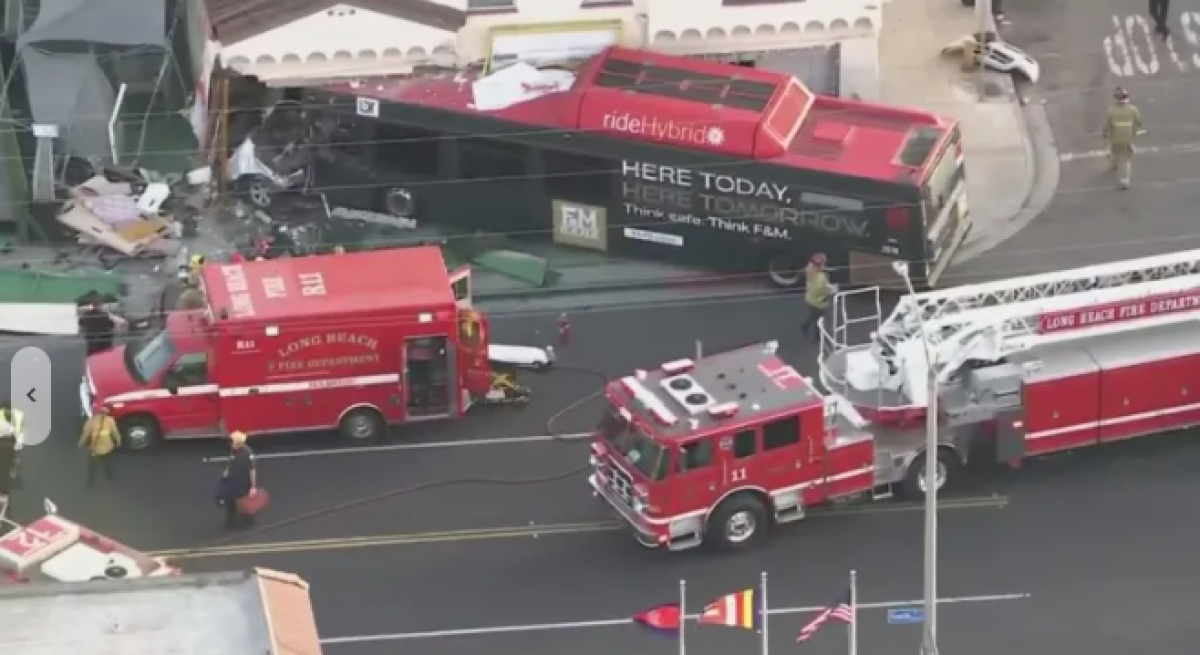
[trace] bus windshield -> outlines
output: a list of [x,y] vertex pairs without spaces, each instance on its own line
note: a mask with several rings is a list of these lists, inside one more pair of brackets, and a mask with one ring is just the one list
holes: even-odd
[[165,328],[152,338],[130,344],[126,359],[127,365],[133,378],[142,384],[146,384],[155,379],[170,363],[174,359],[177,349],[168,332]]
[[944,141],[922,188],[926,229],[928,273],[929,283],[933,284],[952,258],[969,226],[965,168],[961,154],[961,140],[959,131],[956,127]]
[[661,480],[665,478],[669,467],[669,460],[665,449],[634,423],[625,419],[618,409],[610,406],[606,412],[599,428],[602,438],[644,476],[652,480]]

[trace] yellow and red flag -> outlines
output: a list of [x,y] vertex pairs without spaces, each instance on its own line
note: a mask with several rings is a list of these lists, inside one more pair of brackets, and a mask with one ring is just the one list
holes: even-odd
[[720,597],[706,606],[698,621],[702,624],[730,626],[750,630],[756,630],[760,624],[760,609],[755,602],[756,595],[754,589],[747,589]]

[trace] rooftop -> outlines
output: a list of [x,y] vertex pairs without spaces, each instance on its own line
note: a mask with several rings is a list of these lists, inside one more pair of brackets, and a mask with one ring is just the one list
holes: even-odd
[[0,590],[0,651],[8,655],[164,655],[322,655],[306,584],[296,576],[262,569],[253,571],[114,581],[30,584]]
[[625,397],[634,399],[627,407],[643,420],[649,428],[667,438],[684,438],[730,422],[750,424],[779,412],[824,404],[823,398],[810,381],[777,356],[775,344],[758,344],[706,357],[698,361],[687,359],[665,363],[653,371],[641,371],[612,383]]
[[[204,14],[217,41],[227,47],[321,11],[331,9],[342,3],[338,0],[203,0]],[[415,23],[455,32],[465,24],[466,16],[465,12],[432,0],[356,0],[352,4],[363,9]]]
[[353,253],[277,259],[236,264],[214,264],[204,267],[203,281],[209,304],[218,320],[223,310],[233,320],[269,321],[301,316],[312,318],[324,316],[363,313],[383,308],[420,310],[453,304],[454,298],[441,251],[436,247],[428,246]]
[[336,95],[373,98],[392,104],[413,105],[486,116],[556,130],[586,130],[780,164],[889,181],[920,173],[933,148],[909,148],[912,135],[945,134],[954,123],[929,113],[815,95],[794,77],[781,73],[683,57],[612,47],[577,66],[538,70],[520,63],[483,77],[477,70],[422,74],[404,78],[376,78],[328,84],[323,89]]

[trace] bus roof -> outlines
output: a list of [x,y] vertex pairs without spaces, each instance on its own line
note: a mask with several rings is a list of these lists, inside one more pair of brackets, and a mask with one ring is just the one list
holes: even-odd
[[251,571],[73,583],[26,584],[0,590],[0,651],[8,655],[97,655],[115,653],[126,655],[214,655],[322,655],[307,583],[293,575],[262,569]]
[[[891,182],[914,183],[953,122],[926,112],[818,96],[793,77],[777,72],[611,46],[570,72],[563,69],[538,70],[518,63],[485,77],[471,71],[423,74],[401,79],[382,78],[333,83],[323,88],[333,94],[498,118],[516,123],[565,130],[585,130],[802,168]],[[357,113],[388,120],[387,112],[374,105],[375,110]]]
[[275,259],[234,264],[210,264],[203,269],[202,278],[209,306],[215,320],[274,321],[297,317],[311,318],[369,312],[380,309],[412,309],[418,311],[441,307],[453,307],[454,297],[443,256],[435,245],[353,253]]

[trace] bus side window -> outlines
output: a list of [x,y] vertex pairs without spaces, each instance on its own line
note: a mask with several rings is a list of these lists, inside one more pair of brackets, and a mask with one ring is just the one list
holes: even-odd
[[752,457],[758,452],[757,441],[757,432],[752,429],[739,432],[733,437],[732,452],[734,459],[739,460]]

